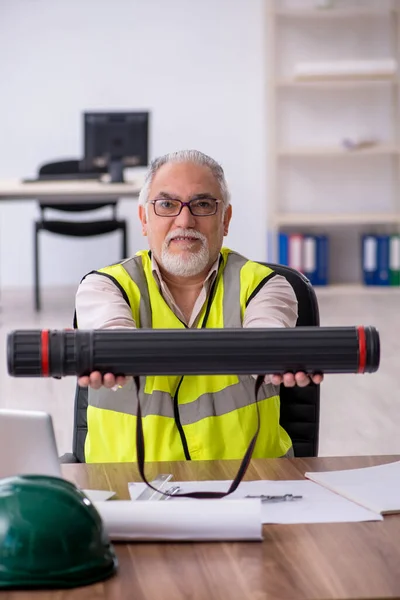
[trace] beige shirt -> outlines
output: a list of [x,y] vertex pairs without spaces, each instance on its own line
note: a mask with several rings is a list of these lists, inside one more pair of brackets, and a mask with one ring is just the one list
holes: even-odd
[[[135,323],[129,306],[124,299],[121,292],[110,279],[100,274],[90,274],[80,283],[76,296],[76,305],[77,321],[80,329],[135,328]],[[292,287],[285,278],[279,275],[275,275],[262,287],[258,293],[249,303],[244,313],[243,327],[263,328],[276,327],[294,327],[297,320],[297,300]],[[159,267],[153,257],[152,262],[152,272],[164,299],[175,315],[189,327],[196,327],[198,319],[213,282],[217,274],[219,259],[214,264],[207,275],[188,322],[174,300],[166,284],[163,280]]]

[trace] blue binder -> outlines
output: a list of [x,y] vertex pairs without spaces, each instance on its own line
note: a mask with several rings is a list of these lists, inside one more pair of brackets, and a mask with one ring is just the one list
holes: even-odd
[[306,235],[304,238],[304,273],[308,278],[312,285],[326,286],[328,283],[328,265],[329,261],[328,246],[328,237],[325,235]]
[[382,286],[386,286],[390,285],[389,257],[390,253],[390,235],[378,235],[377,238],[377,262],[376,285]]
[[378,241],[376,236],[372,234],[364,234],[362,237],[362,271],[363,281],[365,285],[376,285],[377,279],[378,248]]
[[289,251],[288,247],[289,243],[289,237],[287,234],[283,233],[279,233],[279,253],[278,251],[279,256],[278,260],[279,264],[286,266],[288,266],[289,258]]
[[317,262],[316,285],[327,286],[329,279],[329,238],[325,235],[317,235],[316,238],[317,258]]

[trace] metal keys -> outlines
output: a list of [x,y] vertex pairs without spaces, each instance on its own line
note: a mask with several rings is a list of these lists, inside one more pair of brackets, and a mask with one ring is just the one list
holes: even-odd
[[[136,499],[136,501],[140,501],[149,500],[153,501],[161,499],[163,495],[149,487],[148,486]],[[151,485],[156,488],[160,491],[162,491],[164,487],[172,478],[172,474],[159,474],[155,479],[151,481]]]
[[179,485],[175,485],[177,486],[173,486],[165,490],[165,494],[166,493],[170,495],[163,495],[161,499],[162,500],[166,501],[171,499],[171,497],[172,497],[179,492],[181,488],[180,487]]

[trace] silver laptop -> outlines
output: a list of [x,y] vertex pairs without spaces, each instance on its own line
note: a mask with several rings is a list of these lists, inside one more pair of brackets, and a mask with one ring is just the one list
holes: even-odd
[[44,412],[33,411],[0,409],[0,478],[16,475],[31,474],[51,475],[61,477],[61,473],[52,419],[50,415]]

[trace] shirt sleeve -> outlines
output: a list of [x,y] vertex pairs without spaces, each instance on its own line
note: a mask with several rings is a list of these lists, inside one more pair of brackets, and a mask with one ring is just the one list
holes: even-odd
[[282,275],[275,275],[266,283],[249,303],[244,314],[243,327],[265,328],[280,327],[295,327],[297,321],[298,309],[297,298],[291,285]]
[[[243,327],[265,328],[280,327],[295,327],[297,321],[298,311],[298,305],[296,296],[292,287],[288,281],[282,275],[275,275],[265,284],[254,298],[249,303],[244,314]],[[271,375],[264,376],[264,383],[271,384]],[[277,386],[277,393],[279,393],[279,387]]]
[[76,295],[76,312],[78,327],[81,329],[101,329],[124,328],[135,328],[135,324],[130,307],[125,300],[119,288],[107,277],[100,274],[93,273],[87,276],[79,285]]

